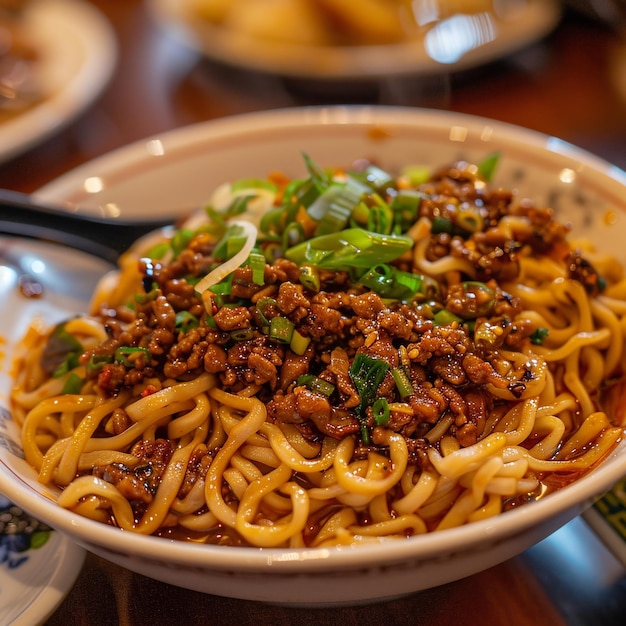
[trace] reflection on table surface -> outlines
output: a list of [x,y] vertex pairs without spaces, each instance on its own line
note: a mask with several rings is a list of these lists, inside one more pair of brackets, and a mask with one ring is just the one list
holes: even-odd
[[[613,30],[599,21],[568,11],[556,29],[541,41],[484,66],[449,75],[383,80],[375,84],[352,85],[347,91],[336,84],[320,88],[307,81],[281,79],[215,65],[166,37],[149,18],[146,3],[138,0],[92,0],[93,4],[112,22],[120,45],[119,67],[100,99],[79,117],[48,140],[0,166],[0,186],[30,192],[81,163],[133,141],[188,124],[250,111],[313,104],[348,103],[373,103],[436,107],[493,118],[553,135],[591,151],[626,169],[626,45]],[[380,623],[451,624],[608,625],[622,623],[626,615],[626,576],[623,566],[604,547],[581,519],[577,519],[526,553],[469,578],[403,598],[365,606],[312,609],[291,608],[210,596],[179,589],[131,573],[90,554],[75,586],[47,623],[52,624],[163,624],[178,623],[265,624],[376,624]]]

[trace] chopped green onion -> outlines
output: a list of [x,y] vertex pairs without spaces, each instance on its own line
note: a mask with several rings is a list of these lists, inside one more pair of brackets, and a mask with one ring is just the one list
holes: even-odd
[[389,369],[389,364],[384,360],[371,357],[363,353],[359,352],[356,356],[349,370],[350,377],[360,397],[359,405],[355,409],[356,415],[361,425],[361,432],[364,443],[369,443],[370,438],[367,429],[365,421],[365,412],[366,408],[374,403],[377,397],[379,387]]
[[441,309],[434,313],[433,319],[435,326],[440,326],[449,325],[455,323],[461,324],[463,322],[463,318],[462,318],[457,315],[446,309]]
[[352,212],[349,223],[351,227],[365,227],[367,226],[370,213],[370,209],[365,202],[361,201],[355,207]]
[[531,343],[535,345],[543,345],[544,341],[549,335],[549,330],[544,327],[538,327],[530,336]]
[[283,220],[285,217],[285,210],[282,206],[280,207],[272,208],[262,216],[259,224],[260,230],[267,235],[279,236],[283,229]]
[[134,362],[137,357],[144,357],[148,364],[151,360],[151,354],[148,349],[141,347],[135,347],[123,346],[116,349],[114,357],[115,363],[121,364],[127,367],[134,367]]
[[79,365],[79,353],[69,353],[66,358],[54,371],[52,375],[55,379],[65,374],[75,368]]
[[247,236],[242,226],[238,224],[232,224],[225,231],[213,250],[213,256],[217,259],[221,259],[226,260],[231,258],[241,250],[247,241]]
[[177,312],[175,318],[175,328],[179,331],[185,333],[189,331],[190,329],[198,327],[199,323],[198,319],[192,314],[189,311],[183,310]]
[[275,298],[263,297],[258,300],[256,304],[257,313],[260,319],[263,328],[267,327],[269,329],[270,322],[268,318],[267,310],[271,307],[275,307],[277,304]]
[[391,373],[401,398],[405,398],[413,394],[414,392],[410,379],[407,373],[403,367],[395,367],[391,369]]
[[312,183],[321,190],[326,188],[331,180],[323,169],[316,163],[313,160],[308,154],[304,153],[303,156],[304,161]]
[[231,272],[226,277],[219,282],[211,286],[211,292],[216,295],[221,296],[230,295],[232,291],[232,280],[233,276]]
[[54,377],[59,377],[75,368],[79,363],[79,358],[83,350],[82,344],[72,335],[66,330],[65,323],[60,323],[53,330],[49,337],[41,356],[41,365],[43,369]]
[[279,243],[275,242],[271,242],[263,247],[263,253],[267,263],[272,264],[279,258],[282,256],[282,247]]
[[293,181],[285,190],[283,194],[283,205],[279,208],[283,214],[283,224],[288,224],[293,221],[300,207],[309,207],[319,196],[321,192],[327,186],[318,187],[311,178],[299,181]]
[[391,202],[390,207],[394,216],[394,224],[398,229],[399,232],[406,232],[413,223],[417,220],[423,194],[413,190],[403,190],[396,195]]
[[76,394],[80,393],[84,380],[79,376],[75,373],[70,373],[70,374],[65,382],[61,391],[61,394]]
[[477,211],[471,210],[462,210],[457,213],[455,217],[455,222],[457,226],[468,233],[475,233],[481,231],[484,225],[484,219]]
[[253,191],[256,189],[262,189],[276,192],[276,185],[269,180],[258,178],[248,178],[246,179],[241,179],[236,181],[231,184],[231,192],[233,193],[245,190]]
[[390,408],[388,403],[385,398],[378,398],[372,406],[372,412],[374,420],[377,425],[382,426],[386,425],[389,421],[390,417]]
[[285,257],[299,264],[308,263],[323,269],[340,270],[362,269],[367,270],[376,264],[389,262],[396,259],[413,246],[413,240],[407,236],[385,235],[374,233],[357,228],[351,228],[335,233],[316,237],[285,250]]
[[496,151],[488,156],[484,159],[478,164],[478,172],[482,179],[488,182],[492,180],[494,174],[500,158],[500,152]]
[[100,370],[107,364],[113,362],[113,357],[110,355],[92,355],[89,359],[87,363],[87,371],[90,373],[96,372]]
[[431,224],[431,232],[434,234],[446,233],[451,234],[457,234],[454,224],[451,219],[440,217],[442,216],[433,216]]
[[156,244],[145,253],[144,256],[156,260],[163,259],[169,251],[171,247],[169,242],[161,242]]
[[308,289],[317,293],[320,289],[320,278],[318,269],[310,265],[301,265],[299,272],[299,279],[301,284]]
[[140,293],[135,293],[135,301],[140,304],[141,304],[155,300],[158,295],[159,295],[160,291],[155,284],[151,290],[144,294]]
[[389,173],[377,166],[370,164],[360,176],[366,180],[370,185],[377,189],[380,189],[395,182],[393,178]]
[[375,292],[379,295],[384,298],[403,300],[407,300],[422,292],[425,285],[425,280],[423,276],[399,270],[397,268],[384,264],[377,264],[368,271],[359,279],[359,283]]
[[431,168],[427,166],[408,166],[402,170],[402,175],[408,177],[409,181],[412,186],[418,186],[426,182],[431,179],[432,172]]
[[304,229],[300,223],[293,221],[286,226],[283,232],[281,241],[283,249],[285,249],[298,244],[305,239]]
[[304,354],[311,340],[310,337],[306,337],[300,334],[297,329],[294,329],[290,342],[290,348],[295,354],[300,355]]
[[294,324],[287,318],[276,316],[271,319],[269,327],[269,337],[281,343],[290,343],[291,341],[294,330]]
[[185,228],[176,231],[173,236],[171,240],[171,247],[173,252],[176,257],[187,247],[194,235],[194,231]]
[[265,284],[265,269],[266,263],[264,255],[260,252],[252,251],[249,256],[249,264],[252,270],[252,280],[254,284],[261,286]]
[[257,195],[250,189],[251,193],[235,195],[227,207],[223,211],[219,212],[212,207],[207,207],[206,210],[211,220],[216,222],[225,230],[228,226],[228,220],[234,217],[237,217],[247,212],[248,206],[248,202],[254,199]]
[[373,232],[384,234],[389,234],[392,232],[393,224],[393,215],[390,207],[378,196],[370,196],[378,201],[370,207],[367,225],[367,229]]
[[491,349],[497,346],[500,340],[500,334],[494,329],[499,328],[484,320],[483,322],[475,325],[474,332],[474,340],[477,345],[483,348]]
[[363,195],[369,193],[371,189],[350,176],[345,183],[336,183],[328,187],[307,209],[309,216],[319,223],[314,235],[322,235],[337,232],[345,228],[354,209],[360,202]]
[[247,241],[247,237],[244,233],[244,235],[232,235],[227,239],[226,244],[226,259],[229,259],[236,255],[243,247]]
[[306,374],[298,377],[296,380],[297,385],[305,386],[312,391],[318,392],[329,397],[334,392],[335,386],[331,383],[316,376],[310,374]]

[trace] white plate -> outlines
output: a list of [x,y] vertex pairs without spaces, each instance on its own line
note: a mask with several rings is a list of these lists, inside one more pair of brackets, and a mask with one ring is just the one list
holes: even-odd
[[329,79],[372,79],[411,74],[416,75],[454,71],[482,64],[512,52],[543,37],[554,28],[560,17],[560,4],[553,0],[527,0],[527,6],[518,12],[513,19],[495,21],[486,14],[476,16],[460,15],[443,21],[429,30],[425,38],[390,45],[368,46],[307,46],[249,38],[190,15],[191,0],[148,0],[148,6],[157,22],[182,43],[199,51],[211,59],[243,68],[300,78]]
[[[48,321],[62,318],[69,312],[84,310],[95,282],[109,267],[106,263],[87,255],[49,244],[15,238],[0,237],[0,300],[2,304],[3,318],[0,327],[0,343],[3,347],[0,356],[0,445],[6,445],[6,394],[10,365],[9,357],[4,348],[12,345],[19,333],[23,334],[26,328],[24,315]],[[0,623],[15,626],[30,626],[41,623],[52,613],[72,587],[82,567],[86,552],[62,533],[52,530],[44,545],[21,552],[11,549],[6,537],[0,533]],[[20,295],[17,285],[19,276],[30,275],[43,287],[43,297],[28,299]],[[4,497],[0,493],[0,510],[4,510]],[[8,489],[3,493],[10,494],[12,490]]]
[[[43,623],[58,606],[72,587],[82,567],[86,552],[54,529],[41,533],[48,538],[43,545],[18,552],[9,549],[6,535],[0,535],[0,552],[2,556],[0,564],[0,623],[13,626],[30,626]],[[0,504],[3,511],[6,501],[4,497],[0,496]]]
[[[555,138],[490,120],[438,111],[369,107],[321,107],[257,113],[200,124],[141,141],[78,168],[39,191],[37,195],[45,200],[78,202],[94,210],[136,217],[172,214],[172,208],[202,205],[218,183],[243,177],[263,176],[278,169],[293,177],[304,174],[301,153],[306,150],[320,165],[347,165],[360,157],[372,157],[390,171],[409,163],[440,165],[461,157],[476,162],[497,148],[502,154],[494,182],[508,188],[518,188],[541,204],[553,206],[561,218],[626,263],[623,240],[626,217],[626,172]],[[171,542],[156,537],[136,536],[88,519],[80,519],[52,502],[53,492],[38,483],[34,472],[20,456],[18,428],[13,421],[4,420],[5,442],[0,447],[0,486],[23,506],[91,551],[126,568],[172,584],[217,595],[291,604],[332,604],[368,601],[422,590],[474,574],[524,551],[575,517],[626,473],[626,440],[595,471],[537,503],[521,507],[500,516],[458,528],[377,546],[369,545],[324,550],[239,548]],[[0,323],[2,335],[18,338],[33,312],[11,299]],[[0,404],[5,400],[10,381],[5,369],[0,372]],[[84,277],[81,263],[66,268],[74,273],[65,282],[72,290],[74,276]],[[70,310],[77,302],[61,298],[54,306]],[[53,322],[58,310],[46,304],[45,315]],[[10,358],[12,343],[5,345],[6,358]]]
[[24,37],[33,42],[40,52],[41,57],[37,64],[35,80],[41,84],[45,97],[39,103],[23,112],[0,123],[0,164],[47,138],[67,124],[92,103],[100,93],[111,77],[117,59],[117,43],[111,27],[102,15],[92,6],[77,0],[35,0],[27,4],[24,17]]

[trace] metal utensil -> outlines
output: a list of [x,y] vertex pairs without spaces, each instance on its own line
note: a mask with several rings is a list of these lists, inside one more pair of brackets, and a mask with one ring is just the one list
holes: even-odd
[[66,211],[61,208],[36,202],[29,195],[9,190],[0,190],[0,234],[11,235],[53,242],[75,248],[115,263],[122,252],[128,249],[136,240],[152,231],[173,225],[172,218],[150,219],[143,221],[104,218],[84,213]]

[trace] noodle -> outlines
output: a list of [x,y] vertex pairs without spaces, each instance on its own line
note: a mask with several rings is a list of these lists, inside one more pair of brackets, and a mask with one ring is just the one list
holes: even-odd
[[[580,477],[601,462],[623,438],[622,384],[626,362],[626,284],[620,268],[586,244],[574,248],[550,211],[489,185],[479,165],[458,162],[422,181],[389,175],[367,162],[355,171],[323,170],[306,158],[309,177],[288,182],[283,175],[221,187],[204,220],[197,218],[167,236],[142,240],[121,258],[118,271],[103,278],[93,295],[91,311],[45,330],[33,324],[18,350],[12,402],[15,418],[21,426],[24,455],[44,483],[60,487],[59,505],[80,515],[133,532],[230,545],[269,547],[322,547],[390,540],[447,529],[496,516]],[[253,224],[241,216],[248,204]]]

